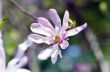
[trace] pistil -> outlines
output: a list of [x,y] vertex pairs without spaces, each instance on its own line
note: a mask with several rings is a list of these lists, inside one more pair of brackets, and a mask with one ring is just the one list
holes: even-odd
[[56,35],[56,36],[53,37],[54,42],[57,43],[61,41],[60,37]]

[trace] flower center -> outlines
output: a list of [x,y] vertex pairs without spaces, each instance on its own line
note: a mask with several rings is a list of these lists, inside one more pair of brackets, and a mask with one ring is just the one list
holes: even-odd
[[60,37],[56,35],[57,36],[53,36],[54,43],[55,42],[60,42],[61,40],[61,38]]

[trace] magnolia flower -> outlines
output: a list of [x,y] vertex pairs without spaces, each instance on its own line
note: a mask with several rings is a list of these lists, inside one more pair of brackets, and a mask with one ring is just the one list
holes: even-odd
[[23,57],[14,56],[16,57],[12,59],[7,65],[6,67],[6,57],[5,52],[3,46],[3,44],[2,35],[0,31],[0,72],[32,72],[26,69],[22,68],[21,67],[25,65],[26,65],[28,61],[27,56],[21,56]]
[[[72,36],[77,34],[81,31],[86,28],[87,24],[87,23],[84,24],[75,28],[74,27],[74,22],[72,22],[69,18],[69,12],[67,11],[66,10],[64,15],[62,24],[61,25],[61,20],[57,13],[55,9],[50,9],[49,12],[50,17],[52,20],[54,25],[51,24],[46,18],[42,17],[38,17],[38,23],[32,23],[32,26],[31,24],[30,28],[34,34],[31,34],[27,37],[31,40],[36,43],[45,43],[50,45],[50,47],[40,52],[39,56],[38,54],[38,59],[42,60],[46,60],[49,57],[51,57],[51,60],[53,64],[55,64],[57,60],[58,54],[60,57],[61,58],[62,58],[61,51],[61,49],[66,49],[69,45],[68,41],[67,41],[69,36]],[[69,21],[70,23],[70,24],[68,23]]]

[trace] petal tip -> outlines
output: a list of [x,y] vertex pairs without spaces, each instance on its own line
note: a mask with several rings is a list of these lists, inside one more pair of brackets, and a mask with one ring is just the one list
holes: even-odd
[[38,59],[41,60],[46,60],[48,58],[44,57],[43,57],[39,55],[38,55]]
[[57,62],[53,60],[52,59],[52,64],[55,64]]
[[38,21],[44,17],[38,17],[38,19],[37,17]]
[[87,23],[84,23],[84,27],[87,27]]
[[50,11],[57,11],[53,8],[52,8],[50,9],[48,10]]

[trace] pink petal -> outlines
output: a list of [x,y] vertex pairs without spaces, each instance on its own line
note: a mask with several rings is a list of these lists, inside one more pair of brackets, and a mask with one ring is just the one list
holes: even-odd
[[54,9],[50,9],[49,12],[50,17],[52,20],[55,26],[59,26],[57,27],[61,28],[61,21],[59,16],[58,15],[56,10]]
[[35,33],[47,36],[51,36],[52,34],[52,30],[46,27],[38,27],[40,26],[36,24],[38,23],[33,23],[30,27],[31,31]]
[[31,34],[28,36],[28,40],[29,39],[34,42],[37,43],[42,43],[51,44],[52,42],[51,37],[46,37],[36,34]]
[[66,10],[63,18],[63,20],[62,29],[66,30],[68,27],[69,14],[68,10],[67,12]]
[[67,12],[66,10],[63,18],[63,22],[62,26],[60,30],[60,33],[59,33],[62,38],[62,35],[66,34],[66,30],[68,27],[69,14],[68,10]]
[[59,52],[59,49],[58,44],[55,44],[53,47],[53,51],[51,55],[51,60],[54,65],[56,63]]
[[14,72],[32,72],[26,69],[20,69],[22,68],[18,69]]
[[66,37],[72,36],[77,34],[81,31],[87,27],[87,23],[84,24],[73,29],[67,31]]
[[41,24],[39,25],[43,27],[47,27],[53,29],[55,28],[52,26],[52,25],[46,18],[42,17],[38,17],[38,23]]
[[35,28],[41,27],[39,23],[32,23],[30,27]]
[[63,49],[66,49],[69,45],[68,41],[64,40],[63,40],[61,44],[60,43],[60,47]]
[[[44,26],[39,26],[42,24],[38,23],[32,23],[30,27],[33,32],[36,33],[44,35],[49,36],[53,34],[54,34],[54,30],[48,27]],[[39,32],[43,31],[42,32],[42,33]]]
[[49,57],[50,57],[51,54],[53,50],[52,47],[50,47],[46,49],[41,51],[39,55],[38,54],[38,59],[41,60],[45,60]]

